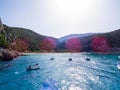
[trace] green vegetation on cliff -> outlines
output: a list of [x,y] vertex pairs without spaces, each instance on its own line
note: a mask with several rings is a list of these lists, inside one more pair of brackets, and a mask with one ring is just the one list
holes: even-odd
[[[75,49],[78,50],[77,48],[80,42],[81,47],[79,51],[84,52],[88,52],[95,51],[95,50],[99,51],[103,49],[104,52],[108,47],[107,52],[109,48],[120,48],[120,29],[112,32],[104,33],[99,34],[99,33],[93,35],[89,35],[84,37],[76,37],[76,39],[72,39],[71,37],[70,43],[69,45],[68,43],[68,47],[66,45],[70,38],[67,40],[62,42],[62,40],[60,43],[59,39],[58,39],[51,37],[43,36],[36,33],[31,30],[27,29],[14,27],[10,27],[6,25],[2,25],[4,26],[4,30],[0,33],[0,47],[2,47],[6,48],[8,45],[10,49],[23,52],[28,50],[29,51],[43,51],[47,52],[52,51],[60,51],[62,52],[67,51],[68,48],[69,47],[74,49],[74,48],[76,45],[76,48]],[[100,50],[97,49],[100,48]],[[71,43],[71,46],[69,46],[70,45]]]
[[102,36],[105,36],[108,40],[112,48],[120,48],[120,29],[118,30],[116,30],[112,32],[102,34]]
[[10,27],[6,25],[4,25],[5,35],[6,38],[9,43],[11,43],[15,41],[17,39],[21,39],[26,40],[29,46],[28,50],[33,51],[38,51],[39,49],[39,43],[42,39],[44,36],[40,35],[36,33],[31,30],[27,29],[14,27]]
[[6,39],[5,39],[3,34],[0,33],[0,47],[7,48],[8,47],[8,43]]

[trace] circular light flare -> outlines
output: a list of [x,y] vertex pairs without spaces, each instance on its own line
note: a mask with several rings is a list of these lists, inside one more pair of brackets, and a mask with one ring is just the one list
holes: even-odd
[[54,51],[54,50],[56,46],[56,42],[54,38],[50,37],[47,37],[43,39],[40,43],[40,49],[43,50],[50,51]]
[[92,46],[93,51],[97,52],[101,52],[104,53],[109,52],[110,48],[111,48],[109,43],[107,39],[105,37],[101,36],[94,36],[92,42],[91,46]]
[[79,38],[70,38],[72,39],[68,39],[66,42],[66,47],[68,51],[73,52],[80,52],[82,48],[82,45]]

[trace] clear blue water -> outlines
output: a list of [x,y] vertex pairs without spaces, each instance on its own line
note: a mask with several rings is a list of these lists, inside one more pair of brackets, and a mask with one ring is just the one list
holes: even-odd
[[[68,53],[53,53],[46,54],[48,53],[44,54],[35,54],[27,56],[23,56],[16,59],[12,61],[6,62],[0,62],[0,90],[120,90],[120,70],[117,69],[117,62],[120,61],[118,58],[118,55],[100,55],[86,54],[72,53],[74,54]],[[29,65],[33,65],[36,64],[37,62],[40,66],[40,70],[26,71],[26,67]],[[90,61],[86,61],[85,58],[86,57],[90,58]],[[50,60],[51,56],[55,58],[55,60]],[[72,58],[72,61],[68,61],[69,58]]]

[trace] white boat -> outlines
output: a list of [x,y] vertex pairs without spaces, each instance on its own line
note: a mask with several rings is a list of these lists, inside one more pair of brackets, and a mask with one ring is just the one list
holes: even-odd
[[120,71],[120,63],[119,64],[118,62],[117,67]]
[[32,70],[37,70],[41,68],[37,67],[37,68],[32,67],[31,68],[27,68],[26,67],[27,71]]
[[28,71],[35,70],[41,69],[40,68],[37,63],[35,66],[29,66],[25,69]]
[[117,57],[120,59],[120,56]]

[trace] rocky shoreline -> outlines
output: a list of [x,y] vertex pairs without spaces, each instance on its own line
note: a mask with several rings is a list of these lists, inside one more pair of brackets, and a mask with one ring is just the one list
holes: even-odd
[[[11,50],[13,51],[6,49],[0,48],[0,59],[1,61],[5,61],[14,60],[12,59],[16,58],[20,56],[24,56],[32,54],[44,53],[46,52],[33,52],[22,53],[24,52],[20,53],[17,51],[15,51]],[[119,51],[114,52],[116,51],[112,52],[114,51],[106,53],[94,52],[78,52],[76,53],[87,54],[118,54],[119,56],[120,52],[120,51],[118,52]],[[53,53],[73,53],[71,52],[52,52]],[[46,53],[51,53],[49,52],[47,52]]]
[[11,51],[7,49],[0,49],[0,60],[2,61],[6,61],[13,60],[13,59],[18,57],[22,55],[23,54],[18,53],[20,52],[15,51]]

